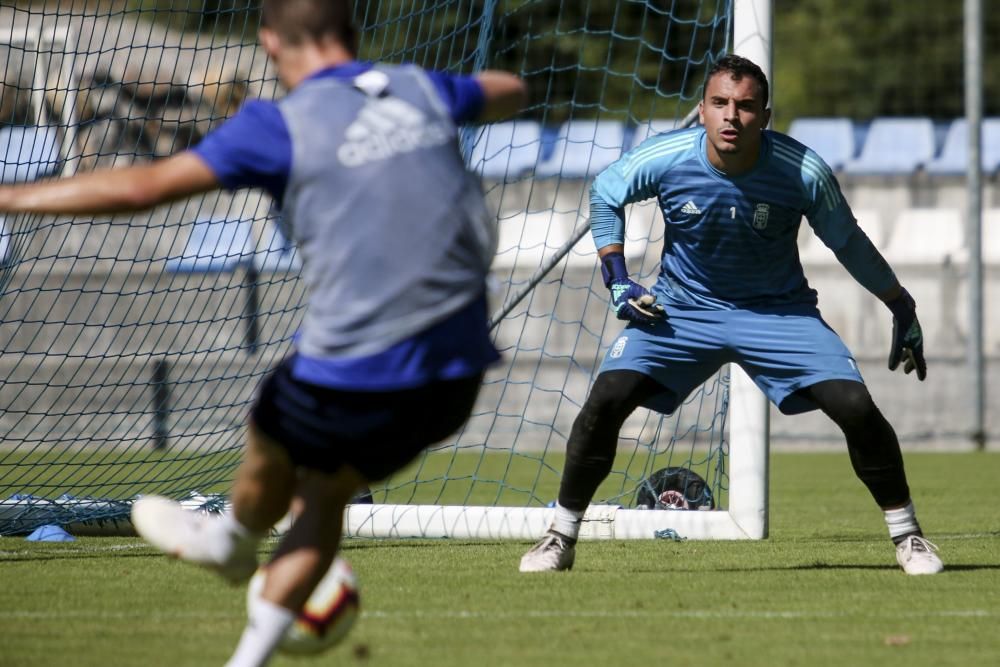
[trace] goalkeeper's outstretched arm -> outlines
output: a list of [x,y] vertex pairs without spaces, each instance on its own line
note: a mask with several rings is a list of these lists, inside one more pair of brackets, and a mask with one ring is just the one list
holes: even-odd
[[895,370],[903,361],[905,374],[916,370],[918,379],[922,381],[926,378],[927,368],[924,356],[922,330],[916,312],[916,303],[910,295],[900,284],[887,262],[860,228],[855,228],[845,244],[835,252],[838,259],[858,282],[885,303],[893,315],[893,332],[888,364],[889,370]]

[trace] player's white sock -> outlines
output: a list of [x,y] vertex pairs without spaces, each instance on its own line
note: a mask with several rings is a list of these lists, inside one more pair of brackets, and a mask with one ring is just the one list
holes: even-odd
[[250,602],[248,610],[248,622],[235,652],[224,667],[260,667],[265,665],[297,616],[294,612],[266,600],[258,598]]
[[563,507],[557,503],[555,510],[555,515],[552,526],[553,530],[573,540],[578,538],[583,516],[585,512],[581,511],[573,511]]
[[884,510],[884,515],[891,539],[898,544],[906,536],[913,534],[921,534],[921,530],[915,516],[915,509],[912,501],[902,508],[888,510]]

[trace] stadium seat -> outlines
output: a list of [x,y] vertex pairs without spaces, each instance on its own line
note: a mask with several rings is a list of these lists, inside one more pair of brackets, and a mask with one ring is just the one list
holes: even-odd
[[968,258],[964,242],[964,223],[960,208],[910,208],[900,212],[883,254],[892,265],[920,264],[940,265],[948,261],[954,263],[962,263]]
[[5,184],[29,182],[52,174],[57,171],[60,161],[58,131],[53,127],[29,126],[2,126],[0,130],[0,182]]
[[936,147],[934,125],[930,118],[877,118],[872,122],[858,157],[847,162],[844,167],[844,171],[851,174],[891,175],[902,174],[909,174],[928,164],[934,157]]
[[[838,263],[837,258],[809,226],[808,222],[803,219],[799,239],[799,249],[800,259],[803,264],[823,264]],[[885,242],[885,231],[883,222],[878,210],[874,209],[856,209],[854,214],[861,228],[877,248],[881,248]]]
[[1000,208],[992,208],[983,211],[982,222],[982,255],[984,263],[992,265],[1000,265]]
[[586,179],[594,176],[620,157],[624,147],[625,132],[623,124],[617,121],[597,120],[569,120],[560,127],[553,143],[552,151],[536,167],[535,176],[540,178],[559,176],[566,178]]
[[799,118],[792,121],[787,134],[813,150],[835,171],[843,169],[845,164],[855,156],[855,137],[853,123],[849,118]]
[[992,175],[1000,172],[1000,117],[992,117],[983,119],[982,128],[982,162],[984,172]]
[[[501,216],[498,222],[498,248],[493,265],[493,269],[536,269],[553,256],[568,240],[578,217],[578,211],[559,212],[548,210],[535,212],[522,211],[510,216]],[[588,260],[586,264],[592,267],[596,260]]]
[[196,222],[192,225],[190,236],[180,257],[170,257],[166,263],[166,270],[170,272],[228,272],[249,260],[253,254],[252,233],[252,220],[210,220]]
[[0,267],[6,264],[8,260],[10,251],[10,232],[6,229],[4,216],[0,216]]
[[650,137],[662,133],[678,129],[680,121],[672,118],[668,119],[662,118],[653,118],[638,124],[633,131],[631,139],[629,143],[629,148],[634,148]]
[[265,227],[258,249],[253,256],[254,267],[260,272],[299,271],[301,265],[295,245],[286,238],[276,222],[268,222]]
[[[968,161],[968,125],[965,118],[957,118],[951,122],[948,128],[940,155],[927,165],[927,172],[934,174],[963,174],[967,171]],[[984,173],[991,174],[1000,170],[1000,117],[983,119],[981,133],[981,160]]]
[[519,176],[532,169],[536,163],[541,143],[541,130],[539,124],[533,121],[518,120],[487,125],[474,130],[468,164],[471,170],[486,178],[500,180]]

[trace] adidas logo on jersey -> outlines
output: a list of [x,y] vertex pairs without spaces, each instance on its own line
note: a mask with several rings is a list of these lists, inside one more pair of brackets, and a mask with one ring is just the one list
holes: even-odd
[[428,122],[425,114],[415,106],[396,98],[385,97],[369,100],[361,110],[357,118],[346,130],[345,141],[336,152],[340,162],[346,167],[358,167],[373,162],[388,159],[398,155],[445,144],[452,139],[452,128],[445,122]]
[[688,215],[698,215],[703,212],[696,206],[694,202],[689,200],[681,209],[681,212]]

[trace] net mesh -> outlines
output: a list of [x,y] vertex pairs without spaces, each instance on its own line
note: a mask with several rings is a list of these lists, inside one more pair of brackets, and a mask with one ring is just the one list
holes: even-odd
[[[246,414],[258,382],[288,351],[304,306],[295,252],[278,232],[270,200],[257,191],[209,194],[141,214],[93,217],[7,216],[0,231],[0,534],[25,532],[48,522],[86,528],[118,525],[136,495],[162,493],[199,506],[216,504],[229,487],[239,460]],[[372,491],[375,502],[541,506],[555,499],[569,429],[606,350],[621,329],[609,312],[587,226],[587,191],[594,174],[651,133],[676,127],[695,104],[709,63],[728,48],[729,2],[688,1],[669,4],[645,1],[553,3],[536,0],[445,0],[420,2],[385,0],[358,4],[362,57],[464,73],[487,67],[517,71],[531,89],[531,107],[512,121],[464,131],[463,142],[470,168],[480,173],[501,233],[491,298],[496,342],[505,359],[488,374],[472,418],[460,433]],[[106,10],[29,3],[0,9],[0,146],[4,183],[152,160],[190,147],[249,99],[281,95],[263,52],[253,44],[260,16],[255,2],[132,2]],[[655,470],[670,466],[690,467],[707,480],[718,502],[726,496],[725,437],[728,377],[721,372],[670,418],[640,410],[625,423],[615,468],[595,500],[634,507],[636,491]],[[630,208],[627,246],[631,270],[648,283],[657,272],[663,229],[655,205]]]

